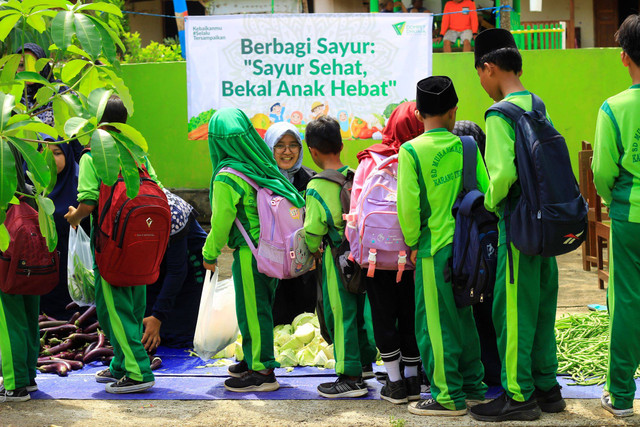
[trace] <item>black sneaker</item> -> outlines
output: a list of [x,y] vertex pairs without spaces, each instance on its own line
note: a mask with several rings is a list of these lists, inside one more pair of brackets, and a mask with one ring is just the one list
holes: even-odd
[[235,364],[228,367],[228,371],[229,375],[236,378],[240,378],[246,374],[249,370],[247,362],[243,360],[238,363]]
[[319,395],[326,398],[362,397],[368,394],[368,390],[366,385],[362,379],[353,380],[344,375],[340,375],[335,382],[320,384],[317,388]]
[[434,399],[428,399],[426,400],[421,400],[415,403],[411,403],[408,407],[409,412],[416,415],[437,416],[464,416],[467,412],[466,408],[459,410],[455,409],[451,410],[446,408],[440,404]]
[[471,417],[477,420],[484,421],[494,422],[515,420],[530,421],[538,419],[541,414],[541,410],[537,403],[536,398],[533,396],[528,400],[524,402],[518,402],[504,394],[488,403],[474,406],[469,411]]
[[116,382],[112,382],[106,385],[105,388],[106,392],[115,394],[119,394],[134,393],[145,391],[152,387],[155,383],[155,381],[146,381],[148,382],[134,380],[126,376],[125,376]]
[[233,377],[225,380],[224,385],[227,390],[234,392],[254,392],[256,391],[261,392],[274,391],[279,388],[279,384],[272,369],[269,374],[262,374],[259,372],[250,370],[241,377]]
[[633,408],[623,409],[614,408],[611,402],[611,398],[608,392],[604,392],[601,398],[601,404],[604,409],[611,413],[614,417],[619,418],[634,416],[634,412]]
[[421,396],[421,382],[419,376],[409,377],[404,379],[405,385],[407,392],[407,397],[409,401],[416,401],[420,400]]
[[95,381],[99,383],[114,383],[118,381],[118,379],[113,376],[109,368],[104,369],[98,372],[94,375]]
[[375,378],[375,375],[371,364],[367,365],[363,365],[362,368],[362,379],[365,380]]
[[3,388],[0,391],[0,402],[22,402],[27,401],[31,399],[30,395],[26,387],[22,387],[14,390],[7,390]]
[[381,399],[386,400],[394,404],[402,404],[408,402],[407,391],[404,380],[400,380],[395,382],[388,381],[382,388],[380,394]]
[[563,411],[566,407],[566,403],[561,394],[561,386],[557,384],[548,391],[544,392],[536,388],[534,395],[540,408],[543,412],[550,413],[558,413]]
[[35,380],[31,380],[29,385],[27,386],[26,387],[27,392],[29,392],[29,393],[38,391],[38,386]]

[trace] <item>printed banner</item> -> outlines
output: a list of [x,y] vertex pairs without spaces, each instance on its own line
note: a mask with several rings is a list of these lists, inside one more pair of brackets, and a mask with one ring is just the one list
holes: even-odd
[[343,139],[381,139],[381,130],[392,111],[402,101],[415,99],[415,83],[432,74],[432,14],[380,14],[325,14],[202,16],[187,18],[185,28],[186,41],[189,128],[189,140],[207,139],[207,125],[214,112],[222,107],[237,107],[244,111],[262,136],[273,122],[287,121],[295,125],[303,132],[306,123],[322,115],[334,116],[340,123]]

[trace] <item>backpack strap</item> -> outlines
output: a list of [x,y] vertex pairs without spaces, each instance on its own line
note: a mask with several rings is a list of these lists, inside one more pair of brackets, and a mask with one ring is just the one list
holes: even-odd
[[477,158],[477,147],[475,139],[470,136],[461,136],[460,139],[463,146],[463,187],[466,192],[471,191],[477,188],[477,178],[476,174]]
[[312,177],[311,180],[316,179],[321,179],[329,181],[337,184],[341,186],[341,187],[347,182],[348,178],[344,175],[336,170],[332,169],[327,169]]
[[485,113],[485,121],[491,112],[498,112],[512,120],[516,124],[520,118],[526,111],[518,106],[510,102],[506,101],[500,101],[489,108]]
[[543,117],[546,117],[546,108],[544,103],[541,98],[536,95],[532,93],[531,92],[532,100],[532,110],[535,111],[542,113]]
[[234,169],[229,167],[226,167],[221,169],[218,173],[223,173],[223,172],[232,174],[242,179],[248,183],[250,185],[257,191],[258,191],[260,187],[258,185],[254,180],[248,177],[244,174]]

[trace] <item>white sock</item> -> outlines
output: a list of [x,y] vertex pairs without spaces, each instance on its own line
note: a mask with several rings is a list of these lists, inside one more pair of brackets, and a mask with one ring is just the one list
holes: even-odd
[[413,377],[418,375],[418,366],[416,365],[411,366],[405,365],[404,370],[405,379],[406,378]]
[[389,381],[394,382],[401,380],[400,367],[400,359],[396,359],[396,360],[388,362],[385,361],[384,364],[385,367],[388,375]]

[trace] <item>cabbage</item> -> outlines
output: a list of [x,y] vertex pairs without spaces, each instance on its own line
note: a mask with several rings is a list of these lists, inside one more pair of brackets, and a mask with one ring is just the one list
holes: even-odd
[[229,358],[233,357],[235,352],[236,347],[236,343],[233,343],[228,346],[219,352],[213,357],[214,359]]
[[274,335],[280,332],[284,332],[284,333],[289,335],[293,334],[293,329],[291,325],[290,324],[286,324],[284,325],[279,325],[275,326],[274,331]]
[[325,365],[328,361],[328,359],[325,354],[324,351],[319,351],[316,355],[313,361],[313,365],[316,366],[320,366],[324,367]]
[[324,367],[327,369],[335,369],[335,363],[336,363],[334,359],[330,359],[325,363]]
[[291,324],[294,330],[297,330],[297,328],[306,323],[312,322],[315,317],[316,317],[314,314],[310,313],[302,313],[297,316],[294,319]]
[[294,337],[291,339],[282,346],[280,348],[280,352],[283,352],[290,349],[294,351],[294,352],[298,351],[304,347],[304,343],[298,338]]
[[292,335],[285,330],[281,330],[277,332],[274,331],[274,344],[279,347],[283,345],[289,341],[292,337]]
[[236,342],[235,351],[235,357],[236,361],[242,361],[244,358],[244,354],[241,342],[239,341]]
[[306,347],[301,350],[297,352],[296,357],[300,366],[314,366],[314,361],[315,357],[314,353],[310,348]]
[[288,349],[281,352],[275,360],[280,363],[281,367],[290,367],[297,366],[297,360],[295,352],[291,349]]
[[334,350],[333,344],[331,344],[323,349],[324,352],[328,360],[329,359],[333,359],[334,357],[334,353],[333,348]]
[[305,323],[298,327],[295,332],[293,336],[301,340],[303,345],[307,344],[313,340],[315,336],[315,329],[311,323]]

